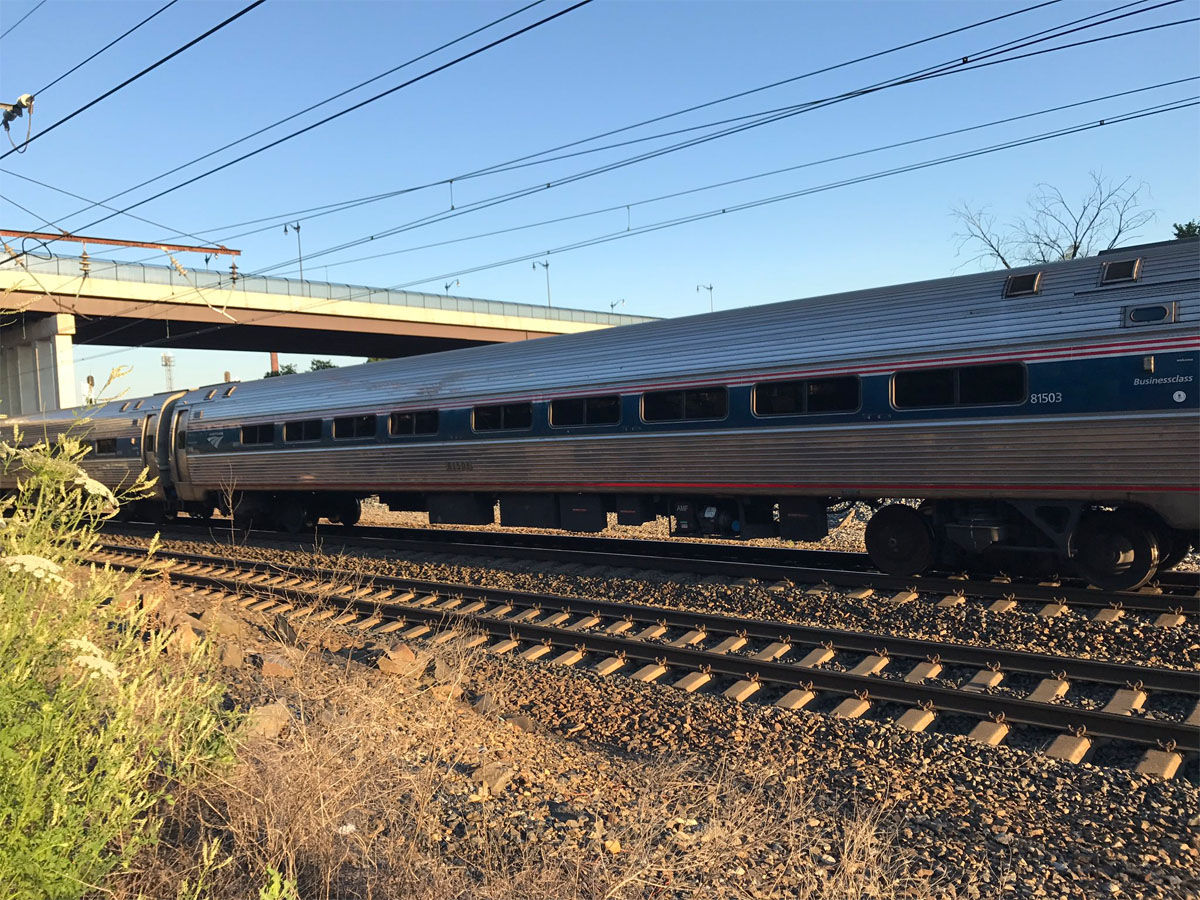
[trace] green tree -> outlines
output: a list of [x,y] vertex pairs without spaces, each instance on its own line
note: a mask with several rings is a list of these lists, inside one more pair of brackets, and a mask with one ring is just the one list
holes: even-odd
[[287,364],[281,365],[279,371],[269,371],[264,374],[264,377],[274,377],[278,376],[296,374],[297,370],[295,364],[289,363]]
[[315,358],[311,360],[309,371],[317,371],[337,368],[337,366],[327,359],[317,359]]
[[1200,222],[1194,219],[1182,224],[1178,223],[1173,223],[1174,235],[1174,239],[1183,239],[1200,236]]

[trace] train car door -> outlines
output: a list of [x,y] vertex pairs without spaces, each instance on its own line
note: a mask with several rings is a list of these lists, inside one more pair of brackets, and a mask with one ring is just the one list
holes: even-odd
[[152,477],[158,475],[157,452],[157,413],[150,413],[144,417],[142,425],[141,434],[142,462],[149,470]]
[[185,408],[175,411],[171,430],[170,463],[171,478],[180,499],[191,499],[189,487],[190,480],[186,448],[187,423],[189,415],[189,409]]

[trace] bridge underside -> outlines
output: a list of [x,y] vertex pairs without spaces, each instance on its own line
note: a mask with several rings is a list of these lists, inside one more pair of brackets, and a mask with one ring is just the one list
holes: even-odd
[[156,303],[149,309],[148,304],[87,297],[60,298],[12,290],[3,300],[4,307],[22,312],[5,315],[5,325],[24,317],[41,318],[51,314],[73,313],[75,317],[74,343],[120,346],[286,352],[395,357],[546,336],[549,332],[468,324],[437,323],[390,318],[364,318],[313,313],[250,310],[231,308],[225,311],[194,303]]
[[[222,350],[262,351],[269,350],[304,354],[392,357],[415,355],[484,344],[491,341],[463,339],[451,336],[400,334],[380,334],[378,330],[338,331],[327,329],[319,331],[299,326],[288,327],[275,318],[270,325],[248,325],[225,329],[214,323],[153,319],[131,320],[77,317],[74,344],[81,344]],[[374,330],[378,323],[370,323]]]

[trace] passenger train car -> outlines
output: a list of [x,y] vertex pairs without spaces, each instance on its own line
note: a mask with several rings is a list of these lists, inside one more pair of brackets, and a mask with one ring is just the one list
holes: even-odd
[[1097,257],[820,297],[183,392],[17,419],[28,440],[72,426],[83,415],[96,451],[86,462],[95,477],[115,485],[146,464],[160,476],[159,503],[203,517],[218,508],[250,521],[296,531],[322,517],[353,524],[363,496],[376,495],[392,508],[427,511],[432,523],[490,524],[498,501],[501,524],[598,532],[612,511],[624,525],[670,515],[673,534],[815,540],[827,534],[827,512],[863,500],[877,509],[866,527],[867,550],[878,567],[892,574],[1002,562],[1009,571],[1080,572],[1102,588],[1136,588],[1183,557],[1200,530],[1200,240],[1180,240],[1107,251]]

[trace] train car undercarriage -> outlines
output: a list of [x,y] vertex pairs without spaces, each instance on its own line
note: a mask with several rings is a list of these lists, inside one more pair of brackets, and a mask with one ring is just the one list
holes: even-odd
[[[1103,590],[1135,590],[1180,562],[1200,541],[1199,535],[1171,527],[1155,511],[1137,506],[1104,507],[1077,501],[954,499],[894,502],[813,497],[756,497],[523,493],[430,493],[380,493],[380,500],[394,510],[427,511],[431,525],[493,525],[498,507],[500,525],[595,533],[607,527],[612,513],[619,525],[641,525],[663,515],[669,519],[672,536],[725,539],[776,538],[791,541],[818,541],[828,535],[830,520],[852,513],[859,503],[875,509],[865,528],[866,551],[879,570],[893,575],[915,575],[932,570],[1050,577],[1077,574]],[[312,528],[320,519],[351,526],[359,521],[362,497],[347,492],[242,492],[229,497],[209,493],[206,500],[185,502],[178,508],[193,517],[208,518],[216,510],[247,526],[297,533]]]

